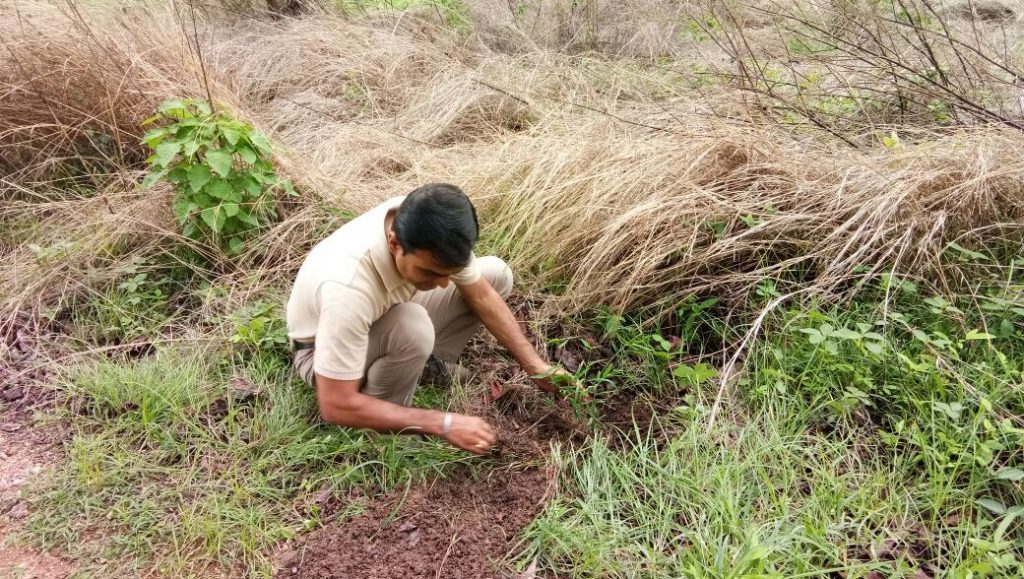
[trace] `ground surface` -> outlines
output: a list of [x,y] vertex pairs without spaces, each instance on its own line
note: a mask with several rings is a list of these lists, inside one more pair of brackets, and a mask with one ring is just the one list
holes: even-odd
[[[21,387],[0,390],[0,397],[12,399],[0,411],[0,578],[57,579],[68,576],[74,568],[73,564],[58,557],[28,548],[14,541],[14,535],[21,527],[31,510],[31,496],[28,488],[35,479],[61,460],[63,432],[59,426],[33,427],[31,413],[20,408],[29,404]],[[13,397],[20,392],[21,396]]]
[[477,480],[457,476],[426,487],[398,489],[369,507],[367,511],[346,521],[339,521],[310,534],[282,557],[279,578],[317,579],[335,577],[398,578],[426,578],[443,577],[467,579],[507,576],[500,559],[513,549],[517,535],[541,509],[547,496],[553,491],[552,473],[536,470],[493,472],[486,478]]

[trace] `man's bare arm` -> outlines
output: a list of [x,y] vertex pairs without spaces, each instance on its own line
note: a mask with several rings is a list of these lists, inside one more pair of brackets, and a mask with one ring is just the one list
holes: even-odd
[[444,433],[444,412],[403,406],[378,399],[359,392],[361,380],[336,380],[316,374],[317,400],[321,417],[329,423],[356,428],[366,428],[381,432],[400,433],[424,433],[442,437],[456,446],[478,454],[484,453],[494,445],[496,439],[490,426],[480,418],[453,413],[449,433]]
[[[467,304],[477,315],[499,343],[509,351],[526,372],[533,376],[542,375],[550,372],[552,365],[543,360],[526,337],[514,315],[503,298],[489,283],[486,279],[481,279],[474,284],[463,286],[457,286]],[[551,392],[557,392],[557,387],[548,379],[535,379],[535,383],[542,389]]]
[[503,347],[509,350],[523,369],[532,374],[540,374],[551,366],[540,357],[521,329],[518,322],[505,301],[486,279],[482,278],[471,285],[457,286],[467,304],[481,320],[485,326]]

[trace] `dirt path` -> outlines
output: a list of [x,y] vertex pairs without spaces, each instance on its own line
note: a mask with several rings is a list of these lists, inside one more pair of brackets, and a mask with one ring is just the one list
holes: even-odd
[[[38,426],[33,423],[33,416],[38,409],[46,405],[47,394],[35,386],[42,372],[23,373],[23,365],[5,364],[0,359],[0,578],[15,577],[19,579],[57,579],[69,576],[74,568],[71,564],[52,555],[16,543],[12,537],[24,524],[32,509],[31,482],[63,457],[61,446],[67,435],[65,429],[57,424]],[[21,358],[29,357],[29,348],[15,341],[13,352]]]
[[24,524],[32,507],[28,489],[31,482],[62,458],[61,444],[64,434],[59,426],[36,427],[32,425],[29,395],[20,387],[9,386],[0,390],[0,578],[15,577],[22,579],[56,579],[67,577],[73,568],[69,562],[49,554],[27,548],[14,542],[13,537]]

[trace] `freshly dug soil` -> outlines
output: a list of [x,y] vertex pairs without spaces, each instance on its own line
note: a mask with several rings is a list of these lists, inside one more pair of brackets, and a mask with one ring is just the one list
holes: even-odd
[[347,521],[338,521],[308,535],[292,550],[281,557],[278,579],[292,578],[309,579],[332,578],[370,579],[428,578],[475,579],[508,577],[509,573],[502,569],[501,559],[512,549],[515,537],[539,512],[553,483],[553,475],[538,469],[522,471],[492,472],[488,478],[452,477],[428,487],[414,487],[406,494],[404,488],[393,491],[384,500],[376,501],[363,513]]

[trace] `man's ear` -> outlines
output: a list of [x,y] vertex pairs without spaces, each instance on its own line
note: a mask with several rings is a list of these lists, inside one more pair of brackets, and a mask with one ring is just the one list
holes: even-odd
[[387,239],[389,250],[393,255],[397,255],[397,253],[401,251],[401,246],[393,229],[389,229],[387,233]]

